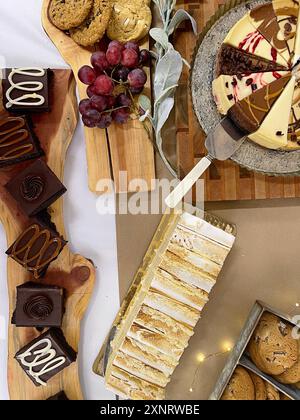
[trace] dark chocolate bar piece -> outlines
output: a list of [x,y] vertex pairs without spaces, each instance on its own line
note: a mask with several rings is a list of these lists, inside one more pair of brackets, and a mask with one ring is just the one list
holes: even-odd
[[50,71],[46,69],[25,67],[23,68],[9,68],[2,71],[3,103],[5,109],[10,112],[18,112],[34,113],[47,112],[50,110],[49,99]]
[[39,142],[33,130],[31,121],[25,116],[14,116],[4,112],[0,114],[0,169],[4,167],[12,165],[42,156],[43,152],[39,144]]
[[47,331],[29,343],[17,352],[15,358],[18,362],[24,371],[36,386],[46,386],[49,380],[64,369],[76,361],[76,353],[67,342],[61,330],[59,329],[52,328]]
[[46,272],[48,267],[60,254],[67,242],[54,230],[53,226],[45,224],[39,219],[36,219],[30,226],[26,228],[22,234],[17,239],[6,252],[7,255],[12,258],[26,269],[33,274],[36,279],[42,277]]
[[31,282],[28,282],[17,287],[16,308],[13,315],[12,323],[19,327],[34,327],[38,328],[51,327],[61,327],[64,310],[64,290],[60,287],[44,285]]
[[50,401],[48,400],[53,400],[54,402],[54,400],[58,401],[69,400],[66,395],[64,391],[62,391],[58,393],[51,397],[46,400]]
[[15,200],[17,201],[25,214],[32,216],[47,208],[52,204],[67,191],[64,186],[43,160],[39,159],[26,168],[10,181],[6,186],[7,189]]

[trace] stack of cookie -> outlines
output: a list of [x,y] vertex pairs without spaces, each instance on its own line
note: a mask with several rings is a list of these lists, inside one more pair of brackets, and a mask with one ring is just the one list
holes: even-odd
[[254,364],[264,373],[274,377],[279,382],[288,385],[297,385],[300,381],[300,342],[293,337],[293,326],[275,315],[265,312],[262,317],[259,324],[254,333],[249,344],[248,349],[249,354]]
[[290,400],[290,398],[283,394],[279,391],[272,385],[255,374],[240,366],[238,366],[235,371],[232,377],[223,394],[222,400],[266,400],[270,401],[283,400]]
[[137,41],[146,36],[150,29],[151,25],[152,17],[149,0],[65,0],[51,0],[49,7],[49,18],[56,27],[64,31],[68,31],[73,40],[78,44],[85,47],[92,46],[101,40],[107,31],[108,37],[113,40],[117,40],[121,42]]

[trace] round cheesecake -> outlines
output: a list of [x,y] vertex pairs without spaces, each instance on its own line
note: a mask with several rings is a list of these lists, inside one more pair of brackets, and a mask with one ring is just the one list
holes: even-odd
[[217,57],[215,76],[213,83],[213,94],[219,112],[223,115],[227,115],[253,142],[270,149],[294,150],[300,148],[300,42],[299,3],[292,0],[274,0],[251,10],[231,28],[224,41]]

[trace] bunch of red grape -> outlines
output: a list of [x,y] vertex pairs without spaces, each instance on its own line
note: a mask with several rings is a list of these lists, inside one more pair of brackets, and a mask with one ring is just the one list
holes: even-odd
[[111,41],[102,51],[98,51],[92,54],[91,61],[92,67],[87,65],[82,67],[79,71],[78,76],[81,82],[87,85],[87,94],[88,98],[81,101],[79,105],[79,110],[81,114],[84,125],[91,128],[108,128],[114,120],[117,123],[124,124],[130,119],[131,115],[135,111],[134,96],[141,93],[147,81],[147,76],[142,67],[150,65],[150,52],[147,50],[140,50],[138,43],[130,42],[123,44],[117,41]]

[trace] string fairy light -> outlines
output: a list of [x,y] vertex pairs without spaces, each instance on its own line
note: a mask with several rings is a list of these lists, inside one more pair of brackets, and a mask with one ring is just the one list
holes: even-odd
[[231,352],[232,348],[231,344],[227,341],[228,342],[224,342],[222,346],[223,350],[218,352],[212,353],[205,356],[203,353],[199,353],[196,355],[196,359],[199,364],[199,365],[195,371],[192,383],[189,389],[189,392],[192,393],[194,392],[194,389],[198,374],[201,367],[204,362],[215,357],[217,357],[225,355]]

